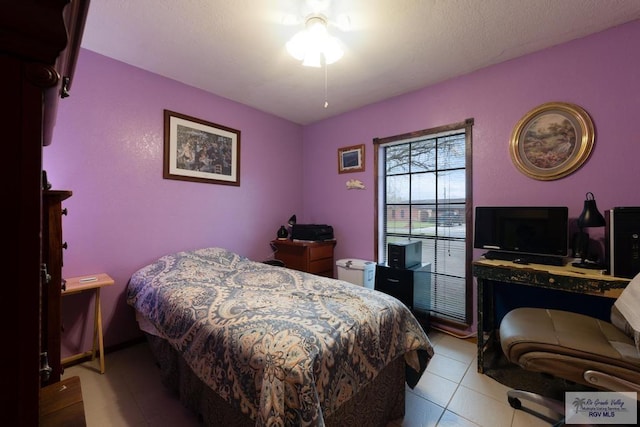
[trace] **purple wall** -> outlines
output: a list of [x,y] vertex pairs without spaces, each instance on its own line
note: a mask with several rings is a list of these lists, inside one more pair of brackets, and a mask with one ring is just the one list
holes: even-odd
[[[586,192],[593,192],[600,211],[617,206],[640,206],[640,169],[637,165],[640,158],[640,134],[635,127],[640,109],[640,20],[617,28],[478,71],[446,82],[375,104],[305,127],[304,132],[304,210],[313,221],[333,224],[337,239],[336,258],[352,257],[374,260],[374,160],[373,139],[440,126],[473,118],[473,205],[561,205],[569,207],[570,218],[575,219],[581,212]],[[590,157],[581,169],[562,179],[551,181],[534,180],[519,172],[512,163],[509,152],[509,140],[514,126],[530,110],[541,104],[555,101],[579,104],[590,114],[596,129],[596,141]],[[336,164],[337,148],[362,143],[366,145],[366,170],[360,173],[338,174]],[[346,190],[345,182],[353,177],[365,183],[366,190]],[[589,231],[602,246],[604,229]]]
[[[105,272],[115,279],[115,286],[103,289],[102,303],[106,346],[122,343],[139,335],[132,312],[124,301],[126,282],[133,272],[160,256],[174,251],[210,246],[222,246],[259,261],[271,257],[269,242],[293,212],[302,213],[301,127],[276,117],[110,59],[82,49],[70,97],[61,101],[52,144],[44,148],[44,165],[54,189],[69,189],[74,195],[63,203],[69,213],[63,220],[63,238],[69,245],[64,254],[63,277],[70,277]],[[241,130],[241,183],[239,187],[163,179],[163,108]],[[63,357],[90,348],[92,325],[84,319],[91,313],[86,306],[91,301],[88,293],[63,297]]]
[[[65,203],[70,215],[63,220],[64,238],[69,243],[63,272],[66,277],[106,271],[116,279],[116,286],[105,290],[103,311],[107,327],[105,345],[115,345],[139,334],[124,300],[126,281],[134,271],[160,255],[182,249],[213,245],[227,247],[257,260],[271,256],[268,245],[279,225],[295,212],[300,222],[332,224],[337,238],[336,258],[374,259],[374,213],[373,139],[429,128],[473,118],[473,196],[475,205],[567,205],[573,218],[579,216],[586,191],[594,192],[600,211],[616,206],[640,206],[639,134],[634,126],[640,111],[640,20],[611,30],[495,66],[302,128],[261,112],[83,50],[72,89],[72,98],[62,101],[53,144],[44,150],[45,165],[55,189],[71,189],[75,195]],[[550,101],[572,102],[588,110],[596,127],[596,142],[590,157],[582,168],[562,180],[536,181],[520,173],[511,162],[508,149],[511,132],[518,120],[534,107]],[[242,174],[240,187],[162,180],[163,112],[165,108],[242,130]],[[80,295],[63,298],[65,329],[63,356],[90,344],[90,325],[82,329],[88,298]],[[366,144],[366,171],[359,173],[337,174],[337,148],[358,144]],[[366,190],[346,190],[345,181],[355,178],[365,182]]]
[[[474,118],[473,137],[473,189],[474,205],[567,205],[573,219],[581,212],[586,191],[594,192],[600,211],[616,206],[640,205],[640,169],[636,166],[640,155],[640,136],[635,126],[640,110],[640,20],[630,24],[488,68],[437,85],[381,102],[304,128],[304,159],[305,175],[304,210],[313,220],[333,224],[337,236],[336,257],[374,258],[374,196],[373,139],[439,126]],[[553,101],[571,102],[583,106],[591,116],[596,129],[596,141],[590,157],[581,169],[564,178],[552,181],[540,181],[529,178],[515,168],[509,154],[509,140],[515,124],[529,111],[540,104]],[[336,168],[337,148],[362,143],[366,144],[366,172],[338,175]],[[346,190],[345,182],[353,177],[366,183],[367,190]]]

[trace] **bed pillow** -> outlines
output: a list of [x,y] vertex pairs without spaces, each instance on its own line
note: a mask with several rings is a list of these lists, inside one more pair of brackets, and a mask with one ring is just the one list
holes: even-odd
[[617,299],[611,309],[611,323],[623,331],[635,341],[636,347],[640,353],[640,310],[637,309],[640,307],[640,274],[637,274],[630,282]]

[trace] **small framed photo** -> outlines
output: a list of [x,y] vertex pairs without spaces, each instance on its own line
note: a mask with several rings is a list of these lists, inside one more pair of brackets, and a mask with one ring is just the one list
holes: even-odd
[[593,123],[587,112],[577,105],[559,102],[551,102],[540,105],[529,112],[518,122],[513,131],[510,142],[510,153],[514,164],[522,173],[532,178],[540,180],[554,180],[567,176],[579,168],[588,158],[592,150],[595,136]]
[[338,172],[341,173],[360,172],[365,170],[365,148],[364,144],[351,146],[338,149]]
[[164,159],[163,178],[188,181],[240,186],[240,131],[227,127],[164,109]]

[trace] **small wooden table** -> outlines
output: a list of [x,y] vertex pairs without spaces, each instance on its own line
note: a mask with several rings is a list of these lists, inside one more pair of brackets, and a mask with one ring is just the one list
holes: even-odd
[[100,373],[104,374],[105,370],[104,355],[104,349],[102,323],[100,296],[101,287],[114,285],[114,281],[108,274],[102,273],[97,275],[82,276],[66,279],[66,285],[62,292],[62,296],[88,291],[95,290],[95,304],[94,325],[92,349],[89,351],[77,354],[66,358],[62,360],[63,365],[78,359],[91,355],[91,360],[95,360],[96,350],[96,344],[98,345],[100,368]]

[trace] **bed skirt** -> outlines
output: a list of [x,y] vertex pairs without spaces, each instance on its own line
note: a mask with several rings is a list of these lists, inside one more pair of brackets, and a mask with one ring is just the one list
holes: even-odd
[[[209,388],[198,378],[175,350],[163,339],[150,334],[145,334],[156,362],[160,369],[163,384],[178,394],[182,404],[197,415],[205,426],[245,427],[255,427],[255,422],[239,410],[230,405]],[[361,390],[351,399],[340,406],[336,412],[325,418],[325,426],[385,427],[389,422],[403,417],[405,409],[405,358],[400,357],[384,369],[380,373],[368,386]]]

